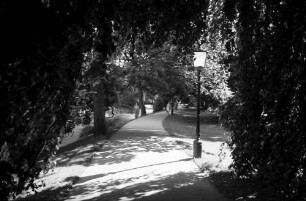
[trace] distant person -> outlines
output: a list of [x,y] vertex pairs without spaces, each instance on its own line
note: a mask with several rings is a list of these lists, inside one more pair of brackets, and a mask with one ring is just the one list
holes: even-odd
[[136,104],[135,102],[134,110],[135,114],[135,118],[138,118],[139,116],[140,109],[137,102]]
[[174,110],[177,110],[178,108],[178,103],[179,102],[175,101],[174,106]]
[[171,114],[172,106],[171,108],[171,104],[172,103],[168,102],[166,108],[166,112],[167,110],[168,114]]
[[166,110],[169,115],[169,106],[170,108],[169,101],[166,106]]

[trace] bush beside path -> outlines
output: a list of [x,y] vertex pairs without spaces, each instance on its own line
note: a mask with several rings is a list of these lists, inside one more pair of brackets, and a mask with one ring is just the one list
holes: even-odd
[[[244,201],[276,201],[280,200],[268,186],[263,186],[261,181],[254,179],[245,179],[236,177],[233,170],[228,168],[232,161],[230,151],[226,143],[230,136],[222,127],[219,123],[217,114],[212,113],[208,111],[201,111],[200,118],[200,131],[202,146],[202,157],[199,159],[194,159],[194,161],[205,174],[205,179],[215,186],[220,192],[226,196],[228,200],[233,201],[239,200]],[[168,133],[175,139],[177,143],[184,145],[184,149],[187,154],[191,156],[193,155],[192,145],[195,138],[196,122],[196,109],[182,109],[177,111],[173,116],[168,116],[163,123],[164,126]]]

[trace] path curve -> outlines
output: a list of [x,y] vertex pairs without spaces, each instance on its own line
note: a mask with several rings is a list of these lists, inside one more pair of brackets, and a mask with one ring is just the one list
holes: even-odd
[[117,132],[113,136],[95,155],[90,165],[82,175],[80,175],[80,180],[74,185],[69,197],[67,200],[89,200],[93,201],[98,200],[105,201],[120,200],[124,201],[133,200],[188,200],[223,201],[227,200],[208,182],[193,161],[182,149],[168,134],[163,127],[163,121],[167,116],[167,112],[160,112],[139,118],[125,125]]

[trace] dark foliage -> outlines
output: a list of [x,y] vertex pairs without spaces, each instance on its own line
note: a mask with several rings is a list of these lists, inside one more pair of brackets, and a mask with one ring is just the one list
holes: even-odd
[[[150,33],[152,42],[163,44],[169,35],[174,35],[177,43],[181,46],[187,46],[195,41],[203,34],[205,26],[204,20],[208,1],[139,1],[84,0],[80,1],[60,0],[34,0],[30,1],[14,0],[3,0],[0,4],[0,22],[1,26],[0,45],[0,106],[2,114],[0,120],[1,131],[0,142],[0,193],[1,200],[7,200],[10,195],[14,196],[26,188],[35,189],[34,180],[41,171],[48,168],[49,160],[55,152],[58,141],[58,137],[65,128],[73,126],[74,122],[69,120],[77,118],[77,121],[88,122],[90,110],[81,107],[82,104],[91,104],[89,99],[75,100],[79,95],[82,71],[85,63],[85,54],[93,50],[99,55],[98,70],[103,70],[101,79],[108,81],[104,62],[109,54],[115,50],[116,30],[136,30],[143,37]],[[73,105],[80,106],[85,113],[85,119],[77,114],[78,110],[73,110]],[[100,95],[101,100],[105,100],[105,96]],[[105,89],[102,85],[98,89]]]
[[[0,68],[0,100],[1,116],[0,123],[1,127],[0,146],[0,181],[0,199],[5,200],[11,195],[18,194],[25,188],[36,188],[33,182],[40,172],[48,167],[50,158],[56,149],[60,130],[64,128],[69,114],[69,107],[72,94],[75,88],[75,82],[80,74],[82,61],[82,53],[86,47],[84,37],[88,33],[82,21],[72,21],[69,15],[60,15],[61,7],[51,4],[45,4],[40,1],[9,1],[1,1],[0,16],[1,31],[0,40],[1,45]],[[69,14],[85,15],[76,5],[74,12]],[[70,12],[69,6],[65,12]]]
[[224,10],[228,19],[232,22],[234,29],[230,29],[228,33],[236,43],[229,43],[228,47],[232,52],[230,67],[231,72],[230,83],[235,95],[224,107],[222,116],[225,127],[232,132],[232,139],[229,144],[232,149],[234,162],[233,166],[238,176],[258,176],[263,179],[263,183],[272,187],[286,199],[300,200],[305,199],[306,177],[306,136],[305,132],[306,120],[306,112],[305,108],[306,100],[306,57],[305,52],[306,44],[305,40],[306,6],[305,1],[254,1],[226,0]]
[[154,101],[153,106],[153,112],[156,112],[164,110],[167,104],[168,98],[163,96],[158,96],[158,98]]

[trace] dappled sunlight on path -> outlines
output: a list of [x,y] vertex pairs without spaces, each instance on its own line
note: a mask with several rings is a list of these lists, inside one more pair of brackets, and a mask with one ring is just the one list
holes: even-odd
[[163,112],[143,117],[131,122],[118,131],[106,145],[96,153],[91,164],[81,176],[79,182],[74,186],[72,191],[68,200],[200,200],[204,198],[207,200],[225,200],[215,189],[213,186],[203,179],[205,175],[199,172],[198,167],[193,163],[192,158],[182,151],[182,146],[170,139],[167,133],[163,128],[162,122],[167,114]]

